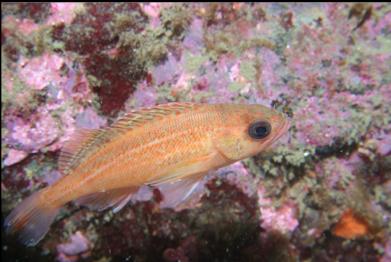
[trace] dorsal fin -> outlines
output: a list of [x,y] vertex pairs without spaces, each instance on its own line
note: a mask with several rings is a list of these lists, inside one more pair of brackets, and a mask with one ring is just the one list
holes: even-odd
[[74,168],[79,162],[78,160],[82,158],[82,157],[95,142],[96,144],[96,139],[100,137],[104,131],[104,129],[77,129],[74,133],[72,140],[67,141],[62,149],[59,160],[59,167],[60,171],[64,174],[68,173],[70,169]]
[[158,118],[169,115],[178,114],[193,108],[197,104],[191,103],[168,103],[149,108],[140,109],[126,114],[115,122],[109,127],[95,130],[83,129],[76,130],[74,137],[65,144],[60,155],[59,162],[59,166],[60,170],[63,174],[67,174],[71,170],[79,165],[83,160],[97,149],[103,146],[107,142],[119,135],[130,130],[143,125]]
[[164,104],[148,108],[144,108],[139,110],[132,111],[126,114],[115,122],[110,129],[120,130],[123,129],[129,130],[142,125],[157,118],[169,115],[182,113],[183,112],[194,107],[197,104],[191,103],[167,103],[169,104]]

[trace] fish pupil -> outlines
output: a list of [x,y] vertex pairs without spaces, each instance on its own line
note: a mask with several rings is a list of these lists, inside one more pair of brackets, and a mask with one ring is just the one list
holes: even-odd
[[257,127],[256,130],[256,134],[258,135],[262,135],[266,133],[267,133],[267,128],[263,126],[259,127]]
[[271,130],[271,126],[268,122],[262,121],[258,121],[260,122],[256,122],[250,125],[249,130],[249,135],[253,138],[257,139],[261,139],[266,137],[270,134]]

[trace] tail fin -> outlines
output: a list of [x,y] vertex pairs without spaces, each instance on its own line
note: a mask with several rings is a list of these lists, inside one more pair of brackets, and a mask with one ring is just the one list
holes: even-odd
[[45,235],[48,231],[57,214],[58,214],[59,208],[54,207],[50,207],[40,200],[40,196],[41,192],[37,192],[21,202],[8,216],[5,220],[4,224],[6,233],[18,233],[18,237],[21,242],[28,246],[33,246],[37,244]]

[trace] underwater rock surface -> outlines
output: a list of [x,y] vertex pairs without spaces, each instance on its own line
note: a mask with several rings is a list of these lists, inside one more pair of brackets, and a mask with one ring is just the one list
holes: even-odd
[[391,5],[387,3],[255,4],[210,4],[130,3],[106,4],[56,3],[34,4],[2,3],[2,10],[2,220],[20,200],[60,178],[57,162],[61,148],[76,128],[100,128],[112,123],[116,118],[133,109],[172,101],[255,103],[273,107],[289,116],[291,123],[289,134],[283,137],[267,152],[212,173],[201,201],[184,210],[158,209],[161,193],[156,189],[146,198],[130,203],[119,213],[91,211],[72,203],[65,207],[45,238],[35,248],[26,248],[2,232],[2,259],[9,261],[293,261],[301,260],[350,261],[360,257],[366,261],[391,261]]

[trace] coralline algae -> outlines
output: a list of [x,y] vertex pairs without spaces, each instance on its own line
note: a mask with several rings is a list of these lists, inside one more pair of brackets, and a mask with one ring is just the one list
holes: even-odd
[[[279,3],[251,4],[240,3],[228,4],[143,4],[131,3],[79,4],[63,3],[41,4],[16,4],[2,4],[2,188],[3,218],[21,198],[61,176],[56,163],[64,142],[76,128],[99,128],[111,123],[115,118],[134,108],[175,101],[256,103],[274,107],[292,118],[289,133],[268,152],[216,172],[206,184],[206,191],[199,202],[182,211],[159,210],[156,203],[162,198],[158,190],[148,191],[147,197],[139,196],[118,214],[92,212],[72,204],[63,212],[61,221],[54,225],[53,230],[37,249],[30,251],[18,245],[10,236],[4,236],[3,251],[9,259],[32,258],[75,262],[86,258],[105,261],[110,259],[184,261],[202,261],[214,259],[221,261],[256,261],[338,259],[348,260],[360,257],[370,260],[390,260],[390,204],[391,140],[391,44],[390,40],[391,6],[386,3],[353,4],[325,3],[308,5]],[[368,224],[368,232],[363,236],[348,241],[335,235],[332,229],[350,209]]]

